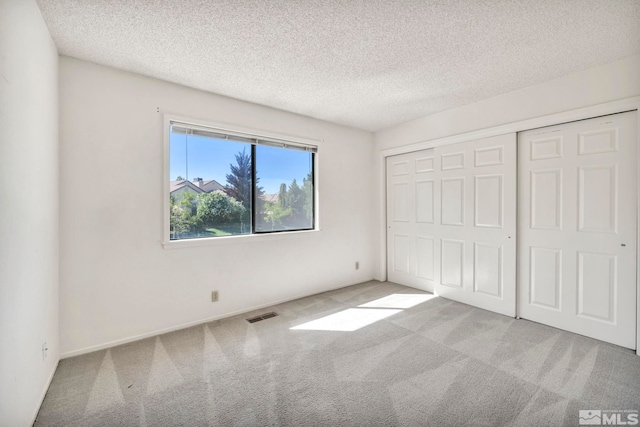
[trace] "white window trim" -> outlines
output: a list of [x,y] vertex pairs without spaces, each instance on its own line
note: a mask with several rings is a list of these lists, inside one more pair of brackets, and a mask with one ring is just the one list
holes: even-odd
[[[162,244],[165,249],[174,249],[248,243],[259,241],[270,241],[314,236],[321,232],[320,223],[319,175],[320,147],[323,141],[245,127],[189,118],[164,113],[163,122],[163,218]],[[231,134],[248,135],[265,138],[288,141],[305,145],[317,146],[319,151],[315,153],[314,174],[314,228],[310,230],[282,231],[271,233],[264,233],[202,238],[170,240],[170,201],[168,196],[169,192],[170,170],[170,122],[177,122],[210,128]]]

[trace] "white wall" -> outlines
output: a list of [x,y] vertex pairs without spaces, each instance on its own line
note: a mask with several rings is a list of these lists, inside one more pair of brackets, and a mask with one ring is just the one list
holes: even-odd
[[[60,106],[61,242],[60,307],[61,349],[63,357],[184,325],[372,279],[374,251],[371,159],[373,155],[373,136],[369,133],[223,97],[61,56],[60,61]],[[211,246],[174,249],[163,249],[163,113],[321,140],[318,157],[321,231],[290,238],[231,241]],[[210,303],[210,291],[220,290],[220,302]],[[355,271],[354,262],[360,260],[360,269]]]
[[[0,426],[27,426],[32,424],[57,364],[59,355],[58,336],[58,56],[38,8],[34,1],[14,0],[0,0]],[[44,341],[48,344],[48,357],[43,360],[41,348]]]
[[374,277],[380,281],[386,276],[385,260],[384,172],[381,159],[382,151],[390,149],[508,124],[578,109],[640,95],[640,54],[619,61],[601,66],[475,103],[422,118],[377,132],[374,136],[375,150],[373,158],[376,184],[374,193],[377,216],[376,220],[378,232],[377,253]]
[[580,108],[634,96],[640,94],[640,54],[619,61],[590,69],[564,77],[478,102],[425,117],[377,132],[375,138],[377,150],[385,149],[449,136]]

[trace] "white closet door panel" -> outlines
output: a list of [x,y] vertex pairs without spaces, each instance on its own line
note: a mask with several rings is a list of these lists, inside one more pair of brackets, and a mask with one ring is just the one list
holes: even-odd
[[433,150],[423,150],[418,152],[414,152],[387,158],[387,244],[388,280],[397,283],[432,292],[434,279],[438,268],[439,254],[438,244],[433,231],[436,223],[439,219],[439,208],[435,205],[439,192],[434,178],[434,163]]
[[520,221],[518,228],[519,254],[518,313],[521,317],[630,348],[636,348],[636,210],[637,188],[636,153],[637,135],[635,113],[624,113],[519,133],[519,199]]
[[506,315],[515,316],[516,302],[515,264],[516,266],[516,134],[510,134],[435,148],[434,153],[436,168],[434,172],[435,180],[440,182],[440,198],[435,203],[440,205],[441,220],[434,230],[435,237],[440,239],[440,270],[435,281],[435,290],[438,295]]

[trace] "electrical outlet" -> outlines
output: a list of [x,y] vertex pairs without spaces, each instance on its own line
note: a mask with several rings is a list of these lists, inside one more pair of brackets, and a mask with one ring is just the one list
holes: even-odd
[[358,270],[359,270],[359,262],[356,261],[355,264],[355,269]]
[[211,292],[211,301],[213,302],[217,302],[219,299],[219,294],[217,290]]
[[47,356],[47,353],[48,349],[46,341],[42,344],[42,359],[45,360]]

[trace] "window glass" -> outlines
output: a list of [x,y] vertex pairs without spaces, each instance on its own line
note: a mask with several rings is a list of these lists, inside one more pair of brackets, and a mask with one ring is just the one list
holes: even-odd
[[170,236],[171,240],[235,235],[251,233],[251,144],[183,133],[170,132]]
[[314,195],[313,184],[313,154],[309,152],[269,146],[257,145],[256,150],[256,219],[255,224],[256,232],[265,232],[309,229],[313,228],[313,216],[314,212],[313,199]]
[[169,239],[175,240],[314,229],[314,146],[289,145],[284,143],[230,135],[211,129],[172,122],[169,135]]

